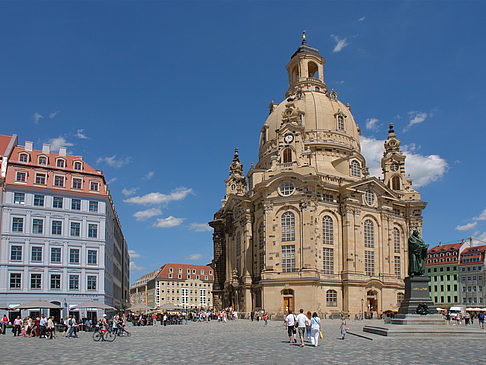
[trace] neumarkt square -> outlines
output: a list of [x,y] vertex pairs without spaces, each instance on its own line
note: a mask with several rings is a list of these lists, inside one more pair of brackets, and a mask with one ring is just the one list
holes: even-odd
[[[54,364],[81,364],[85,363],[108,364],[229,364],[233,363],[248,364],[298,364],[302,363],[361,364],[475,364],[484,363],[484,340],[457,338],[451,339],[454,343],[468,346],[464,352],[442,338],[433,336],[414,339],[394,339],[370,334],[366,334],[372,341],[347,334],[343,341],[339,331],[340,320],[322,319],[323,338],[316,349],[306,341],[306,347],[301,348],[295,343],[289,344],[286,329],[281,321],[269,321],[266,328],[263,321],[240,320],[230,320],[226,323],[215,320],[207,322],[190,322],[186,324],[165,326],[126,327],[131,333],[131,337],[117,337],[114,342],[93,342],[91,332],[80,332],[78,340],[60,336],[53,341],[34,338],[17,338],[9,334],[0,337],[1,364],[31,364],[35,357],[35,363]],[[374,320],[352,320],[347,322],[350,331],[363,334],[361,330],[364,324],[379,325],[384,321]]]

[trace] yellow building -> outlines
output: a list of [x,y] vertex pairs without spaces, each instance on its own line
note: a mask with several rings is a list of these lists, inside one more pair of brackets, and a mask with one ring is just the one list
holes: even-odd
[[407,271],[407,239],[410,228],[422,228],[422,211],[426,206],[405,174],[405,158],[399,147],[400,143],[390,125],[382,161],[383,179],[369,176],[365,160],[360,151],[360,131],[350,111],[350,106],[339,102],[336,91],[329,91],[324,81],[324,58],[304,40],[287,65],[289,87],[281,104],[271,103],[268,117],[260,132],[259,161],[245,176],[236,150],[226,184],[226,193],[221,207],[210,224],[214,229],[214,304],[217,309],[232,306],[240,313],[263,309],[270,313],[283,314],[286,310],[302,308],[322,313],[371,311],[380,312],[397,306],[403,295],[404,281]]

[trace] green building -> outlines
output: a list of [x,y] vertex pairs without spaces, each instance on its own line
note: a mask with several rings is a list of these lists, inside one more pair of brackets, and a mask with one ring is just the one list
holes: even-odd
[[426,259],[426,270],[427,274],[430,278],[429,285],[429,290],[431,298],[437,307],[447,309],[452,306],[461,304],[459,273],[460,252],[469,245],[466,243],[462,242],[453,244],[444,244],[440,243],[429,250]]

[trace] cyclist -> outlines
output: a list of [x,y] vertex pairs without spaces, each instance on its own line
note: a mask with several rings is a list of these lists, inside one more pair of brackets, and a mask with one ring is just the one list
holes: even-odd
[[101,328],[104,329],[108,329],[109,327],[109,325],[107,319],[107,315],[105,314],[103,314],[103,316],[101,320]]

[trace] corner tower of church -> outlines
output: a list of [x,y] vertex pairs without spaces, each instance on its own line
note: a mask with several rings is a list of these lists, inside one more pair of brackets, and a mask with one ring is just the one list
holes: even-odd
[[406,238],[411,228],[422,228],[422,211],[426,206],[405,175],[405,157],[399,149],[399,142],[391,126],[382,161],[383,179],[369,176],[365,160],[360,149],[360,132],[348,105],[343,104],[334,90],[329,91],[324,81],[324,59],[315,48],[309,46],[304,37],[302,43],[293,54],[287,66],[289,87],[281,104],[271,103],[268,117],[260,133],[258,164],[250,168],[245,178],[236,150],[226,184],[226,194],[222,206],[210,224],[214,229],[214,259],[215,281],[213,289],[214,302],[217,309],[231,306],[240,313],[261,310],[283,316],[286,311],[303,308],[325,314],[342,311],[359,312],[380,312],[397,307],[403,295],[403,279],[406,275],[408,266]]

